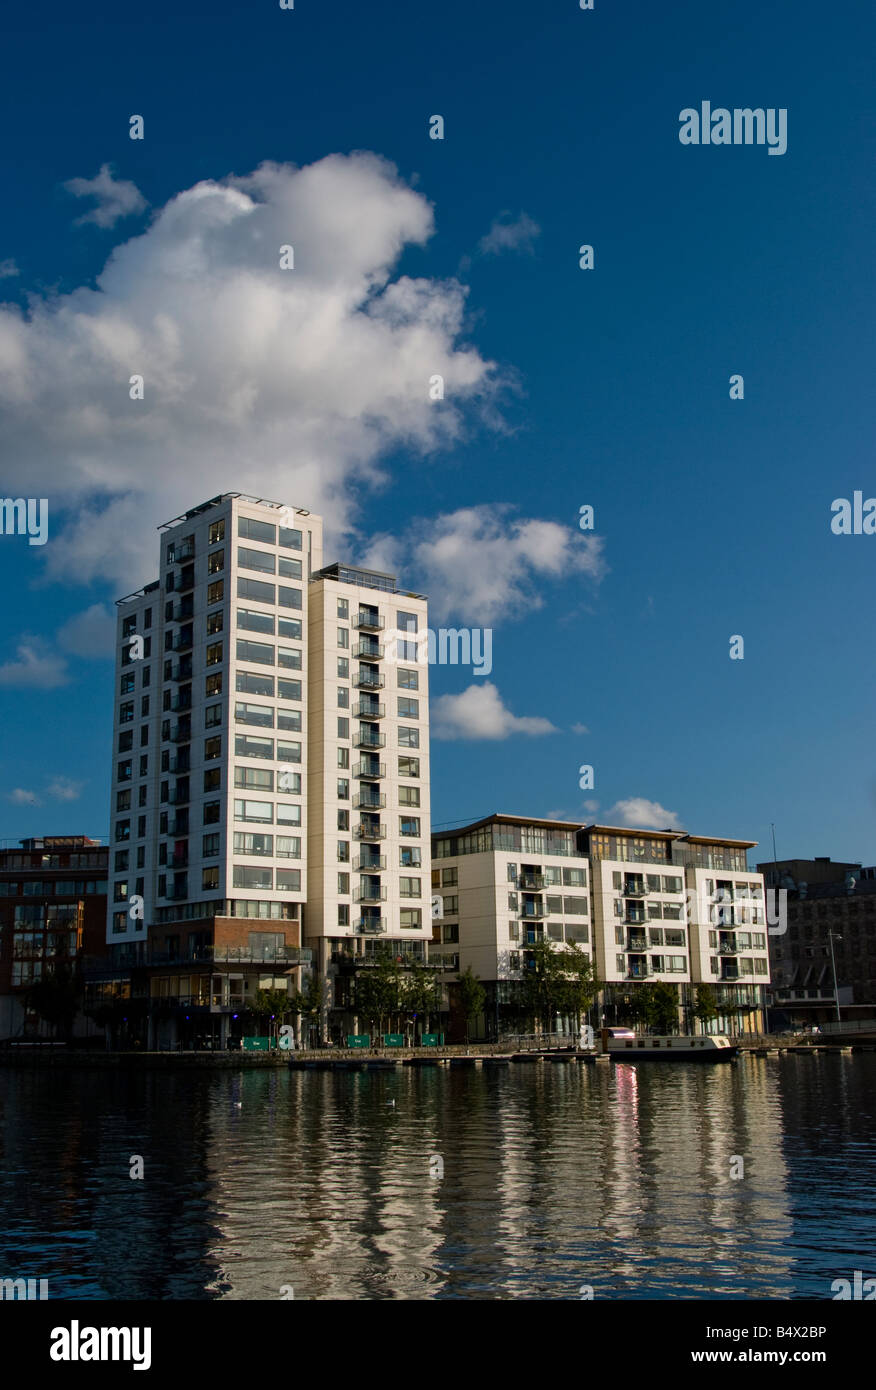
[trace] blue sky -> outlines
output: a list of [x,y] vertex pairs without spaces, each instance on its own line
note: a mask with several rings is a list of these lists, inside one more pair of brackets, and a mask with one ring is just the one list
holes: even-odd
[[[870,639],[876,536],[834,536],[830,502],[874,493],[872,71],[876,21],[858,2],[738,4],[730,12],[688,0],[661,6],[599,0],[591,13],[574,4],[447,0],[441,7],[297,1],[294,11],[259,5],[155,4],[147,12],[94,3],[86,14],[52,3],[5,18],[7,48],[22,58],[8,65],[0,96],[5,217],[0,228],[2,495],[49,496],[51,538],[44,548],[0,536],[0,838],[37,833],[107,833],[112,667],[103,656],[111,600],[155,576],[155,524],[225,488],[261,490],[326,514],[333,535],[326,557],[395,562],[402,582],[435,598],[435,621],[493,627],[492,691],[443,702],[486,683],[454,668],[431,673],[438,723],[449,734],[474,702],[488,738],[436,738],[433,744],[433,823],[462,821],[497,809],[583,820],[634,818],[650,802],[654,823],[760,840],[766,858],[775,821],[779,856],[827,855],[873,863],[875,644]],[[296,306],[278,327],[252,243],[208,233],[202,286],[174,288],[181,247],[191,256],[204,231],[197,201],[184,202],[183,224],[161,219],[169,200],[210,180],[366,150],[397,167],[345,160],[315,186],[282,171],[271,186],[234,184],[234,197],[255,202],[293,190],[303,226],[330,215],[336,237],[316,272],[318,230],[295,264],[309,310],[346,303],[323,341],[318,382],[288,341]],[[788,109],[788,152],[772,158],[763,147],[682,147],[679,111],[706,101]],[[364,357],[375,373],[359,399],[364,369],[346,356],[366,316],[364,299],[349,310],[334,255],[384,288],[422,281],[401,333],[390,311]],[[448,400],[436,409],[409,398],[431,355],[448,362]],[[145,361],[148,415],[120,413],[121,383]],[[64,188],[109,164],[107,198],[78,197]],[[107,281],[98,278],[113,250],[139,238]],[[580,505],[594,505],[596,543],[577,529]],[[578,246],[595,246],[595,270],[578,269]],[[145,116],[145,140],[128,139],[132,113]],[[744,401],[730,401],[729,376],[744,375]],[[102,327],[82,346],[78,313]],[[744,661],[730,661],[730,636],[744,636]],[[593,791],[580,791],[577,769],[596,771]],[[429,116],[441,114],[443,142],[428,137]]]

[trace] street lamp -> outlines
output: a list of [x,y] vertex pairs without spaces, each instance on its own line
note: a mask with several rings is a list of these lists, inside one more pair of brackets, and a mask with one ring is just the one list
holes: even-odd
[[836,1014],[837,1022],[841,1022],[840,1005],[838,995],[838,990],[836,968],[834,949],[834,941],[842,941],[842,936],[829,928],[828,933],[832,966],[835,1000]]

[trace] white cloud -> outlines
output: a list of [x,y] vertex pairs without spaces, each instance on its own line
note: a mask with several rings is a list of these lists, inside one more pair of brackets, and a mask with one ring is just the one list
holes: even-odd
[[102,164],[98,174],[91,180],[79,177],[71,179],[64,184],[64,189],[76,197],[93,197],[97,203],[93,209],[76,220],[76,225],[91,223],[103,228],[111,228],[118,220],[143,211],[149,204],[132,181],[114,179],[112,164]]
[[0,665],[0,686],[15,688],[35,688],[50,689],[66,684],[69,679],[65,659],[54,652],[39,638],[22,637],[17,647],[16,658]]
[[587,735],[590,731],[588,727],[582,723],[574,723],[571,727],[573,733],[577,735]]
[[59,644],[66,651],[85,658],[100,659],[111,659],[114,655],[116,624],[115,614],[102,604],[98,603],[73,616],[59,630],[57,636]]
[[598,800],[587,800],[582,803],[582,809],[589,815],[594,815],[598,812],[600,804]]
[[660,803],[643,798],[634,797],[618,801],[606,814],[606,823],[645,829],[666,829],[679,830],[683,828],[677,814],[664,808]]
[[5,278],[10,278],[18,276],[20,272],[17,264],[13,258],[8,258],[0,261],[0,279]]
[[482,739],[499,740],[515,735],[538,736],[558,732],[548,719],[536,716],[516,717],[506,708],[495,685],[489,681],[470,686],[460,694],[440,696],[430,702],[431,733],[435,738],[448,740],[465,739]]
[[62,776],[58,776],[50,782],[46,790],[48,796],[60,801],[73,801],[79,798],[83,784]]
[[[471,407],[493,422],[500,379],[496,369],[463,341],[467,289],[457,281],[391,276],[405,247],[425,245],[433,230],[432,206],[377,155],[330,156],[304,168],[265,164],[249,176],[202,182],[172,198],[143,233],[116,247],[93,288],[31,299],[26,312],[11,304],[0,306],[0,406],[5,416],[5,447],[32,495],[50,497],[54,516],[75,509],[75,517],[44,549],[49,576],[84,583],[105,576],[127,593],[155,577],[155,526],[222,490],[251,492],[324,514],[333,537],[354,521],[357,491],[384,481],[379,460],[392,450],[426,454],[461,437]],[[437,407],[428,397],[429,378],[443,375],[447,397]],[[131,401],[129,379],[136,373],[145,377],[145,400]],[[294,245],[294,270],[279,269],[282,245]]]
[[534,244],[541,231],[539,225],[523,211],[515,220],[507,211],[494,220],[488,232],[478,243],[478,250],[482,255],[501,254],[508,251],[520,251],[533,254]]
[[8,794],[8,799],[15,804],[36,806],[42,804],[39,798],[33,791],[21,788],[16,788]]
[[602,555],[604,538],[586,534],[555,522],[514,516],[509,505],[479,505],[412,523],[408,528],[409,539],[403,541],[384,535],[374,540],[361,563],[398,574],[408,586],[429,594],[430,614],[438,620],[450,615],[471,625],[486,624],[544,606],[544,582],[582,575],[597,583],[607,570]]

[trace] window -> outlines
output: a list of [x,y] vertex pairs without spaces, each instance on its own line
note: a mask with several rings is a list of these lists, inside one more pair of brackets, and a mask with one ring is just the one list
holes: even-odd
[[275,586],[271,583],[238,577],[237,586],[237,597],[271,604],[275,603]]
[[117,780],[124,781],[132,779],[132,760],[125,760],[118,763],[117,768]]
[[349,719],[345,717],[338,717],[337,722],[337,737],[340,739],[348,739],[350,735],[349,730]]
[[277,823],[286,825],[297,826],[301,826],[301,808],[300,804],[278,802],[276,806],[277,818]]
[[299,670],[302,668],[302,661],[301,650],[297,648],[290,648],[278,647],[278,666]]
[[119,812],[130,810],[131,806],[131,789],[117,792],[116,810]]
[[350,890],[349,885],[350,878],[349,873],[343,872],[338,872],[338,888],[337,890],[339,894],[348,894]]
[[237,734],[235,738],[235,754],[239,757],[273,759],[274,755],[274,740],[271,738]]
[[399,726],[398,731],[398,741],[399,747],[415,748],[419,748],[419,730],[415,728],[410,728],[403,726]]
[[205,769],[203,781],[203,790],[206,792],[219,790],[221,783],[221,769]]
[[250,518],[238,516],[238,537],[272,545],[276,544],[276,528],[274,524]]
[[586,871],[582,868],[564,868],[562,869],[563,886],[569,886],[586,887]]
[[401,836],[416,837],[420,836],[420,818],[402,816],[399,821],[399,832]]
[[119,733],[119,742],[118,751],[121,752],[129,751],[133,745],[133,730],[126,730]]
[[204,802],[203,813],[203,824],[209,824],[218,823],[220,819],[220,811],[221,803],[218,801]]
[[254,789],[265,791],[273,791],[274,772],[270,769],[252,768],[236,766],[234,770],[234,784],[235,788]]
[[260,643],[243,639],[237,639],[236,646],[236,653],[238,661],[251,662],[255,664],[262,664],[275,665],[275,647],[271,644]]
[[130,820],[123,820],[116,823],[115,833],[114,837],[116,841],[124,841],[130,839]]
[[337,603],[337,617],[345,620],[349,620],[349,603],[347,599],[343,598],[338,598]]
[[114,868],[116,872],[127,871],[129,867],[129,850],[117,851],[114,858]]
[[277,620],[277,631],[279,636],[299,640],[302,638],[302,625],[301,620],[289,618],[282,615],[278,615]]
[[235,831],[233,835],[233,849],[235,854],[244,854],[248,856],[260,856],[273,857],[274,838],[272,834],[249,832],[239,832]]
[[337,781],[337,795],[338,799],[345,800],[349,799],[350,793],[350,786],[349,779],[339,778]]
[[203,836],[202,841],[202,857],[205,858],[217,857],[220,853],[220,837],[219,833],[212,832]]
[[340,627],[337,630],[337,645],[343,649],[349,649],[350,643],[350,634],[348,628]]
[[350,671],[349,667],[350,667],[349,659],[345,658],[337,658],[337,677],[341,679],[349,679]]
[[349,810],[345,809],[339,809],[337,815],[337,829],[343,831],[349,831],[350,826],[349,821]]
[[403,929],[422,929],[422,909],[416,908],[400,908],[400,927]]
[[278,557],[278,565],[277,572],[279,576],[298,579],[302,579],[302,562],[298,559],[283,557]]
[[338,926],[349,926],[349,917],[350,909],[348,904],[339,904],[337,912],[337,918]]
[[206,652],[206,665],[210,666],[223,662],[223,645],[221,642],[207,647]]
[[206,632],[208,636],[213,635],[223,630],[224,618],[223,610],[219,609],[207,615],[206,628]]
[[278,890],[282,890],[299,892],[301,888],[301,871],[296,869],[290,869],[278,868],[276,871],[276,886]]
[[222,719],[222,708],[221,704],[215,704],[205,708],[205,727],[209,728],[221,725]]
[[349,690],[345,687],[338,687],[337,694],[337,703],[339,708],[349,708]]
[[301,742],[282,742],[278,740],[277,745],[277,760],[288,763],[301,763]]
[[275,556],[271,553],[253,550],[245,547],[238,547],[237,560],[239,567],[267,573],[274,574],[276,569]]
[[214,574],[220,572],[224,569],[224,549],[211,553],[208,557],[208,566],[207,564],[208,575]]
[[253,631],[274,636],[275,631],[275,624],[273,615],[249,609],[238,608],[236,614],[237,628],[245,630]]
[[348,841],[339,841],[337,847],[337,857],[339,862],[348,863],[350,859],[350,846]]
[[663,891],[667,893],[680,893],[682,890],[682,881],[680,877],[672,876],[664,876],[662,880],[663,886]]
[[399,756],[398,761],[398,773],[399,777],[412,778],[418,778],[420,775],[420,761],[419,757]]
[[274,676],[238,671],[236,675],[235,687],[237,692],[272,697],[274,696]]
[[135,688],[135,675],[132,673],[126,673],[122,675],[120,683],[120,693],[123,695],[133,692]]
[[421,803],[420,800],[420,791],[419,787],[409,786],[400,786],[398,789],[398,798],[400,806],[406,806],[419,807]]
[[205,696],[208,698],[222,693],[222,673],[215,673],[206,677],[205,688]]
[[398,668],[398,684],[399,688],[413,690],[418,690],[418,672],[414,670],[402,668]]
[[278,544],[285,547],[302,550],[302,532],[298,529],[278,526]]
[[234,799],[234,817],[236,821],[269,824],[273,823],[273,807],[272,802],[243,799]]
[[302,592],[300,589],[282,585],[278,585],[278,593],[277,600],[278,606],[299,610],[303,608],[302,597]]
[[585,897],[573,897],[565,896],[563,899],[563,911],[565,915],[588,915],[588,899]]
[[407,697],[398,697],[398,716],[402,718],[419,718],[419,700]]
[[300,837],[290,836],[282,836],[278,835],[276,838],[276,857],[283,858],[300,859],[301,855],[301,841]]
[[278,688],[278,697],[283,700],[300,702],[302,697],[302,685],[300,681],[280,677],[277,682]]
[[209,891],[218,890],[219,884],[219,870],[218,866],[210,866],[202,869],[202,891]]
[[459,939],[459,928],[458,924],[450,924],[443,927],[443,939],[444,943],[458,943]]
[[125,723],[134,720],[134,701],[124,703],[120,706],[119,715],[119,723]]
[[400,876],[399,880],[400,892],[401,897],[410,897],[419,898],[421,895],[421,882],[420,878]]
[[268,867],[262,867],[233,865],[233,887],[238,888],[268,890],[273,889],[273,870]]
[[252,703],[237,701],[234,708],[236,722],[267,728],[274,728],[274,712],[273,707]]
[[213,545],[225,539],[225,518],[210,524],[208,532],[208,544]]
[[221,736],[214,736],[205,740],[204,751],[204,758],[206,762],[221,757]]
[[400,854],[400,867],[408,867],[421,868],[421,849],[417,846],[412,847],[401,847],[399,852]]

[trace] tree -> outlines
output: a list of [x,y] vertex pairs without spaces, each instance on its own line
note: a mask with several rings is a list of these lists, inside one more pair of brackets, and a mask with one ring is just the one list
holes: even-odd
[[483,1011],[486,998],[486,993],[478,978],[473,973],[470,965],[459,977],[459,1001],[465,1020],[465,1041],[469,1042],[470,1021]]
[[628,1007],[625,1011],[632,1022],[647,1027],[653,1026],[656,1017],[654,993],[654,986],[650,984],[644,984],[633,989]]
[[358,972],[355,985],[355,1012],[373,1025],[376,1021],[380,1035],[384,1032],[384,1021],[392,1018],[401,1009],[403,970],[388,947],[384,946],[377,952],[375,964]]
[[287,1007],[290,1011],[305,1018],[309,1026],[309,1033],[316,1025],[318,1036],[326,998],[326,987],[322,977],[315,971],[309,971],[304,990],[296,992],[288,1002]]
[[703,1031],[706,1032],[706,1025],[717,1017],[717,1005],[715,993],[711,986],[707,984],[697,985],[695,1004],[691,1011],[691,1015],[703,1025]]
[[71,1036],[79,1002],[79,993],[69,968],[60,966],[55,972],[46,976],[37,982],[27,991],[26,1000],[27,1007],[35,1012],[54,1029],[56,1036],[60,1033],[68,1040]]
[[558,1011],[574,1017],[576,1033],[580,1031],[582,1016],[588,1012],[601,987],[595,972],[595,968],[588,954],[576,943],[569,943],[562,952],[555,952],[561,974],[557,992],[560,1006]]
[[[291,1002],[287,990],[274,988],[257,990],[252,999],[247,1002],[247,1010],[258,1019],[274,1019],[279,1023],[287,1013],[291,1012]],[[274,1029],[268,1030],[273,1035]]]
[[436,970],[413,959],[404,987],[404,1001],[406,1013],[411,1016],[419,1015],[425,1019],[425,1028],[421,1031],[430,1032],[429,1024],[431,1015],[441,1009],[442,993],[440,978]]
[[678,1028],[678,993],[676,987],[666,982],[658,982],[653,987],[654,1019],[654,1025],[659,1033],[675,1033]]

